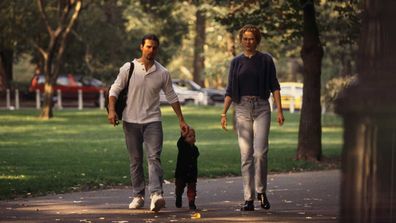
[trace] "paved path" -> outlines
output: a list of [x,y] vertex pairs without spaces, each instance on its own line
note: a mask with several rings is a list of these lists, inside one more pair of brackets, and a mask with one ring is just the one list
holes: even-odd
[[[0,222],[101,222],[120,223],[143,222],[225,222],[229,223],[240,222],[338,222],[338,209],[340,174],[338,170],[268,175],[268,196],[272,206],[270,210],[264,210],[259,207],[257,200],[255,212],[243,212],[239,211],[242,200],[242,182],[240,177],[236,177],[213,179],[199,179],[197,187],[198,195],[196,203],[199,210],[195,213],[190,212],[187,207],[186,195],[183,199],[183,208],[174,208],[174,184],[164,184],[164,195],[167,203],[165,208],[158,213],[148,211],[149,203],[146,196],[145,209],[135,210],[129,210],[128,205],[130,201],[130,188],[123,188],[73,193],[52,195],[42,197],[21,199],[10,201],[0,201]],[[200,213],[200,218],[196,218],[196,213]]]

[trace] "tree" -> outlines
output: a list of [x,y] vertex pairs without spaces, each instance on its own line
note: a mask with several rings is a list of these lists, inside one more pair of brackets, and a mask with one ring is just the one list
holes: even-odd
[[[82,0],[65,0],[56,2],[52,2],[47,4],[42,0],[37,0],[37,4],[40,15],[48,36],[47,46],[43,47],[37,40],[32,39],[31,41],[33,45],[40,54],[43,62],[43,71],[45,75],[44,100],[44,104],[42,112],[40,116],[45,119],[53,118],[53,103],[52,98],[54,93],[53,90],[53,86],[56,82],[67,43],[67,38],[69,35],[79,16],[82,4]],[[51,11],[47,9],[51,7]],[[53,14],[50,12],[56,12]]]
[[200,1],[196,0],[194,2],[197,9],[195,14],[196,19],[195,24],[195,33],[196,35],[194,41],[194,48],[193,71],[193,79],[194,81],[202,86],[204,86],[204,81],[203,83],[205,68],[205,58],[204,49],[206,34],[206,17],[205,10],[201,8],[200,7],[199,5]]
[[128,9],[138,13],[139,17],[133,16],[130,20],[134,20],[135,24],[139,24],[139,41],[143,34],[149,33],[155,33],[159,36],[161,44],[158,59],[162,64],[167,65],[178,51],[182,43],[182,38],[188,33],[188,24],[180,15],[179,5],[177,1],[159,0],[139,0],[140,4],[136,4],[134,8]]
[[29,48],[26,43],[25,38],[26,33],[30,33],[34,32],[33,27],[34,22],[27,12],[32,6],[32,2],[12,1],[0,1],[0,19],[1,21],[0,26],[0,93],[6,89],[11,87],[11,83],[13,79],[13,63],[20,54],[26,52]]
[[0,2],[0,10],[2,22],[0,25],[1,36],[0,47],[0,92],[3,92],[10,87],[10,82],[12,79],[12,71],[13,51],[14,53],[13,46],[14,42],[15,44],[15,39],[13,33],[13,29],[11,29],[12,25],[15,20],[13,19],[14,15],[14,8],[11,2]]
[[364,0],[363,5],[362,24],[359,44],[357,81],[345,90],[337,100],[336,107],[337,113],[342,115],[344,120],[344,146],[343,144],[340,208],[341,222],[355,223],[360,222],[370,223],[379,222],[396,222],[396,186],[395,182],[396,176],[396,145],[395,141],[396,129],[396,107],[395,103],[396,97],[394,86],[396,86],[396,78],[395,74],[396,66],[396,45],[394,41],[396,37],[396,32],[394,28],[396,1],[390,0]]
[[70,35],[67,49],[65,50],[63,68],[63,72],[70,72],[87,76],[94,76],[98,78],[109,82],[114,80],[114,75],[116,75],[120,64],[130,59],[131,52],[134,50],[131,38],[132,34],[128,35],[126,29],[126,20],[124,16],[124,11],[127,5],[123,2],[109,1],[91,1],[89,2],[85,1],[84,6],[76,24],[73,29]]
[[319,37],[319,31],[316,23],[316,19],[314,2],[311,0],[301,0],[300,2],[303,8],[304,19],[303,26],[303,46],[301,51],[301,55],[304,65],[304,72],[303,105],[301,111],[301,116],[299,126],[299,139],[297,149],[296,158],[304,160],[320,160],[322,155],[321,140],[321,112],[320,95],[321,83],[320,79],[321,73],[321,64],[323,56],[323,49]]

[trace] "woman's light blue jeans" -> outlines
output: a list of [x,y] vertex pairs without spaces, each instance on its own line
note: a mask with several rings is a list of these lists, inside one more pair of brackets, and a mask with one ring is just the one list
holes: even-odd
[[268,139],[271,119],[271,113],[268,100],[264,100],[258,97],[242,96],[239,104],[234,103],[234,106],[236,114],[236,125],[238,136],[238,141],[240,149],[241,159],[241,171],[243,180],[244,200],[246,201],[250,201],[254,200],[256,190],[257,193],[265,193],[267,184]]
[[130,161],[130,172],[132,184],[133,194],[134,197],[139,196],[145,196],[145,186],[143,162],[144,157],[143,146],[144,145],[147,157],[148,168],[149,190],[150,194],[162,194],[163,192],[162,184],[163,178],[163,171],[160,158],[162,150],[163,140],[163,131],[161,122],[155,122],[144,124],[139,124],[123,122],[123,125],[126,143]]

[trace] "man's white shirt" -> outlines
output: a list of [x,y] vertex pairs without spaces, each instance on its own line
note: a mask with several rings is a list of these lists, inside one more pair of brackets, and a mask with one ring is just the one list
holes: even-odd
[[[146,72],[145,66],[136,59],[133,60],[134,66],[134,70],[131,77],[128,90],[127,105],[123,112],[122,120],[131,123],[143,124],[158,121],[162,121],[160,107],[160,91],[163,90],[167,100],[170,104],[177,102],[178,98],[173,89],[171,77],[166,68],[156,61],[154,63]],[[110,89],[109,95],[117,98],[122,89],[125,87],[128,79],[128,75],[130,67],[130,63],[128,62],[123,65],[120,69],[117,77]]]

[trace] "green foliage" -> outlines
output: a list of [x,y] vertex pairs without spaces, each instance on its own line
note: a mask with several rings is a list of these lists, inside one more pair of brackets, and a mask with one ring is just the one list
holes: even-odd
[[[38,110],[0,111],[0,155],[0,199],[10,198],[18,196],[38,195],[54,192],[60,193],[69,191],[108,187],[114,185],[130,185],[129,168],[129,162],[121,126],[113,127],[107,123],[105,111],[96,109],[82,111],[74,110],[55,111],[56,117],[47,121],[43,121],[37,118]],[[221,111],[221,107],[204,107],[188,106],[183,108],[183,112],[188,123],[196,129],[197,137],[197,145],[201,154],[199,158],[199,177],[214,177],[236,175],[240,175],[240,161],[236,135],[231,129],[226,133],[220,128],[219,115]],[[286,124],[281,128],[273,121],[270,136],[269,167],[270,172],[281,172],[324,169],[329,167],[328,163],[312,163],[294,160],[297,137],[299,114],[290,114],[286,112]],[[176,142],[180,134],[177,118],[169,105],[161,108],[163,113],[164,145],[162,156],[162,163],[165,174],[165,179],[172,180],[175,166],[177,153]],[[339,159],[342,140],[341,120],[333,115],[325,115],[323,119],[323,152],[326,158],[335,160]],[[337,167],[337,162],[333,162],[331,168]]]
[[14,60],[17,61],[20,54],[30,50],[31,48],[25,35],[28,34],[33,34],[39,32],[39,28],[37,20],[40,18],[35,10],[30,10],[35,7],[36,7],[35,2],[31,1],[16,0],[14,1],[0,1],[0,21],[1,19],[0,28],[0,51],[7,49],[12,49],[14,52]]
[[115,75],[118,73],[118,68],[125,62],[129,61],[132,48],[130,41],[130,37],[125,30],[125,20],[123,16],[124,9],[128,5],[118,4],[114,1],[91,1],[81,13],[78,24],[76,26],[72,36],[69,40],[70,44],[66,52],[65,58],[64,71],[94,76],[103,80],[113,80]]
[[138,37],[140,45],[140,40],[143,35],[149,33],[155,33],[160,39],[160,52],[158,55],[158,59],[162,64],[167,65],[172,59],[174,55],[179,49],[183,38],[188,32],[187,23],[180,15],[181,11],[175,1],[170,1],[162,0],[158,1],[146,0],[140,0],[129,4],[125,12],[126,18],[128,22],[127,30],[135,32],[139,35],[134,38]]
[[[142,5],[137,1],[98,1],[86,0],[77,23],[68,39],[63,62],[61,66],[61,73],[69,72],[92,76],[109,81],[114,79],[114,75],[118,73],[118,68],[124,63],[140,55],[139,47],[141,38],[145,33],[152,32],[158,34],[161,39],[161,48],[160,59],[162,63],[167,64],[171,60],[174,53],[179,49],[182,38],[187,32],[186,22],[176,12],[175,5],[165,1],[141,1]],[[0,19],[6,22],[0,24],[1,36],[0,50],[7,47],[18,50],[18,52],[30,54],[34,64],[42,64],[41,55],[32,45],[32,40],[45,49],[48,42],[47,32],[39,14],[36,2],[32,1],[18,1],[2,1],[0,9]],[[58,20],[56,12],[58,1],[45,1],[48,13],[50,25],[56,26]],[[128,27],[131,19],[143,21],[139,26]]]
[[324,92],[326,93],[321,97],[322,104],[326,104],[326,110],[333,110],[334,105],[333,104],[334,102],[342,91],[344,89],[350,85],[355,81],[357,80],[357,76],[355,75],[353,76],[345,76],[335,77],[331,79],[326,83]]
[[[227,50],[229,33],[235,37],[237,30],[247,23],[252,23],[261,26],[264,37],[259,49],[271,53],[276,60],[279,80],[288,80],[290,75],[290,61],[300,57],[302,17],[300,1],[273,0],[255,1],[230,0],[188,1],[145,0],[133,1],[128,0],[110,1],[102,1],[86,0],[78,21],[67,41],[67,47],[62,65],[61,73],[69,72],[98,77],[110,84],[122,64],[140,55],[139,45],[142,36],[147,33],[156,33],[160,37],[161,45],[159,59],[170,71],[173,78],[192,78],[193,62],[193,49],[195,12],[198,8],[205,9],[207,20],[205,52],[205,67],[206,87],[226,87],[229,63],[232,57]],[[322,86],[329,79],[340,74],[354,74],[356,43],[360,12],[356,1],[327,1],[315,1],[319,28],[321,33],[321,39],[325,52],[322,69]],[[14,60],[21,58],[19,53],[29,53],[33,63],[39,63],[39,56],[27,38],[33,38],[43,43],[49,40],[42,34],[46,32],[38,14],[36,2],[32,1],[0,1],[1,34],[0,48],[6,45],[18,51]],[[51,1],[48,7],[52,7],[58,1]],[[238,48],[238,40],[233,41]],[[240,54],[239,47],[235,53]]]
[[232,57],[227,50],[228,33],[223,26],[218,23],[213,19],[216,15],[227,12],[225,8],[217,7],[213,7],[208,4],[204,4],[197,6],[192,5],[186,2],[184,2],[178,5],[181,15],[185,21],[189,21],[187,29],[191,31],[185,35],[181,44],[181,48],[176,52],[167,68],[168,68],[173,78],[192,79],[193,67],[193,59],[195,32],[195,13],[198,8],[201,8],[205,10],[206,22],[206,40],[204,48],[205,60],[205,69],[204,73],[205,77],[205,87],[224,87],[227,80],[228,69],[229,63]]
[[[302,37],[302,6],[300,1],[268,0],[262,1],[236,1],[234,5],[234,10],[225,15],[221,15],[216,18],[220,23],[226,26],[229,31],[236,31],[246,24],[253,24],[261,27],[263,36],[268,45],[266,48],[276,58],[280,60],[285,61],[282,57],[299,57]],[[361,12],[356,1],[315,1],[315,5],[317,16],[317,21],[320,32],[320,38],[325,50],[324,75],[324,82],[334,76],[341,74],[354,74],[355,56],[357,48],[357,39],[359,32],[360,16]],[[279,66],[285,66],[284,63]]]

